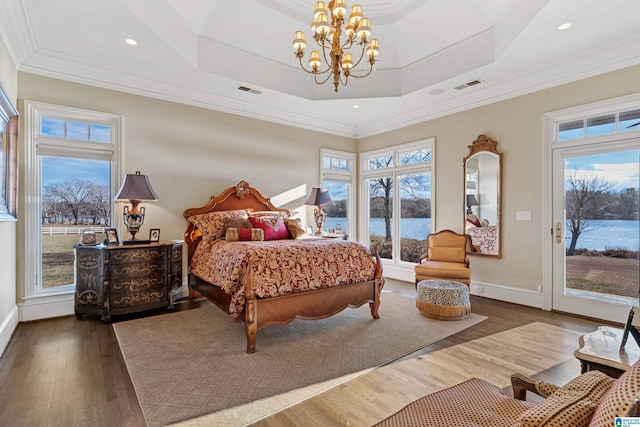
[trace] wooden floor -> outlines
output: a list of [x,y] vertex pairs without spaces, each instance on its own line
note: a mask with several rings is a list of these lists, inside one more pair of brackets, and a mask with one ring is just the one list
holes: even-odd
[[[0,426],[10,427],[29,426],[145,426],[145,422],[111,325],[101,323],[97,317],[86,316],[81,320],[70,317],[20,324],[0,360]],[[559,313],[555,313],[472,296],[472,311],[489,317],[483,322],[425,348],[422,353],[434,351],[534,322],[542,322],[582,332],[589,332],[604,323]],[[563,384],[575,374],[578,362],[573,360],[540,373],[537,378]],[[415,297],[414,285],[388,280],[384,290]],[[186,301],[176,305],[177,310],[192,309],[207,301]],[[380,391],[380,386],[372,385],[370,390],[363,390],[362,396],[369,396]],[[156,311],[146,315],[162,315],[162,311]],[[131,318],[122,316],[113,321],[121,321]],[[542,358],[545,350],[540,349]],[[350,402],[340,402],[346,406]]]

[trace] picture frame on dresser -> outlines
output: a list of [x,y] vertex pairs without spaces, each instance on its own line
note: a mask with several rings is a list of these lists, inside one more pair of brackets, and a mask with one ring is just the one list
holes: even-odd
[[160,238],[160,229],[150,229],[149,240],[150,243],[155,243],[159,242]]
[[117,230],[116,228],[105,228],[106,242],[107,245],[110,246],[115,245],[119,245],[119,239],[118,235]]
[[18,112],[12,104],[2,84],[0,82],[0,221],[13,221],[17,220],[17,178],[18,170],[17,153],[18,131]]
[[630,333],[635,340],[639,347],[640,345],[640,307],[632,306],[630,310],[621,341],[620,352],[623,352],[625,346],[628,339]]

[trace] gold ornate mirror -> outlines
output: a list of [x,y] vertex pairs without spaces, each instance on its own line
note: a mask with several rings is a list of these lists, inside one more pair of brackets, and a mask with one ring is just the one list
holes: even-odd
[[501,258],[501,191],[502,169],[502,153],[498,152],[496,148],[497,142],[484,135],[480,135],[469,147],[469,154],[463,160],[464,184],[463,201],[464,227],[465,231],[471,238],[474,249],[470,254]]

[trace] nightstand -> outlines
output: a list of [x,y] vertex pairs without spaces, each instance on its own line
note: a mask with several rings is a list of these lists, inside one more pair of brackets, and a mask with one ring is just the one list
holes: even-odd
[[77,317],[87,314],[100,314],[103,322],[108,322],[112,315],[131,313],[165,306],[169,310],[173,309],[173,292],[182,286],[182,241],[135,245],[119,246],[110,246],[100,245],[94,246],[74,245],[75,257],[75,278],[76,288],[74,309]]

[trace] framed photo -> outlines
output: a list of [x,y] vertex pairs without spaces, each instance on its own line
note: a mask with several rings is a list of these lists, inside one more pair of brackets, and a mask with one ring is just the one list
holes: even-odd
[[0,221],[15,221],[17,218],[17,168],[18,170],[17,157],[18,119],[18,113],[11,103],[2,85],[0,83]]
[[629,334],[631,334],[635,341],[640,347],[640,307],[631,307],[625,327],[621,341],[620,350],[622,353],[626,344]]
[[117,230],[116,228],[106,228],[105,231],[107,245],[111,246],[112,245],[119,245],[119,240]]
[[160,229],[150,229],[149,240],[151,243],[158,242],[159,242],[160,236]]

